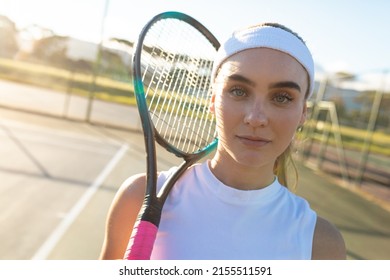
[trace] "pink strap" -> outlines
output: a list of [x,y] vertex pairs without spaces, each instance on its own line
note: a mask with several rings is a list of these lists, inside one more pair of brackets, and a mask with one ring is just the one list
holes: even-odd
[[131,237],[126,251],[123,259],[132,260],[149,260],[152,252],[158,229],[155,225],[150,222],[144,221],[138,221],[134,227],[133,232]]

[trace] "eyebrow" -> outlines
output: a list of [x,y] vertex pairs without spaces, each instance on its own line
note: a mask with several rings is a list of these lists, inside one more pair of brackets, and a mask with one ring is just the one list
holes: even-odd
[[227,77],[228,80],[231,80],[244,83],[249,85],[251,86],[255,86],[256,84],[256,83],[249,79],[241,75],[237,74],[233,74]]
[[278,82],[271,84],[270,88],[288,88],[295,89],[300,92],[301,92],[301,88],[297,83],[290,81],[281,81],[283,82]]
[[[296,83],[292,81],[283,81],[279,82],[273,83],[269,86],[270,89],[281,88],[291,88],[299,91],[300,93],[301,91],[301,87]],[[251,86],[256,86],[256,83],[253,81],[241,75],[237,74],[233,74],[229,76],[226,79],[241,82],[242,82]]]

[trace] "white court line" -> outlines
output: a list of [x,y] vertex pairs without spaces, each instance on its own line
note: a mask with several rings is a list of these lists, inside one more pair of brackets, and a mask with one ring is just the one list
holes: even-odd
[[55,229],[42,245],[36,252],[31,259],[34,260],[42,260],[46,259],[62,237],[78,216],[98,189],[99,189],[105,179],[110,173],[126,152],[128,148],[128,144],[123,144],[110,161],[104,168],[98,176],[83,195],[68,213],[59,225]]

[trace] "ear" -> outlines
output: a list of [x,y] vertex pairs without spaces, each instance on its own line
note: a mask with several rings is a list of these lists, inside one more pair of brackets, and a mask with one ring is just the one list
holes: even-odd
[[210,112],[214,114],[215,112],[215,96],[214,91],[211,96],[209,108]]
[[301,117],[299,124],[301,126],[305,123],[307,116],[307,103],[305,100],[303,107],[303,109]]

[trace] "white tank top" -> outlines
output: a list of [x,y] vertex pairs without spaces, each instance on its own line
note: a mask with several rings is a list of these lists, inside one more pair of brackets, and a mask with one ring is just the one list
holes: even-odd
[[[237,260],[242,259],[311,259],[313,236],[317,215],[310,207],[307,201],[293,194],[276,180],[270,185],[260,190],[242,191],[225,185],[212,174],[207,162],[192,167],[178,180],[171,192],[164,206],[160,225],[152,255],[152,259],[192,259],[196,260],[227,259]],[[173,170],[172,170],[159,174],[159,188]]]

